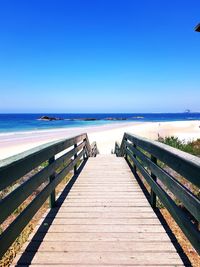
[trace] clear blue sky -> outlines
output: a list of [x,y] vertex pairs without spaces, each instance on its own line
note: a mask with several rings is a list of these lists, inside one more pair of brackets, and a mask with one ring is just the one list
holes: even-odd
[[194,111],[200,111],[200,33],[194,32],[194,26],[200,22],[200,0],[78,0],[0,0],[0,112],[121,112],[181,112],[188,108]]

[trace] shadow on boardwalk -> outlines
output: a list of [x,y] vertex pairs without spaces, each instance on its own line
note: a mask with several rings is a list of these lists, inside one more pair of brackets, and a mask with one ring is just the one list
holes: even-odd
[[[158,208],[157,208],[153,210],[156,214],[161,223],[169,237],[177,252],[181,258],[185,266],[192,266],[190,261],[180,245],[176,237],[173,233],[166,221],[162,214]],[[130,165],[128,161],[127,162],[130,168],[134,174],[135,178],[137,181],[144,194],[149,202],[150,204],[150,195],[137,173],[135,172],[133,167]]]
[[[77,174],[73,176],[69,183],[66,186],[58,198],[56,202],[56,207],[50,210],[46,217],[44,219],[41,225],[38,229],[36,233],[34,235],[32,239],[18,260],[16,264],[16,266],[27,266],[31,265],[31,263],[44,238],[56,216],[59,211],[59,210],[71,189],[85,165],[87,161],[86,159],[82,164],[78,170]],[[45,228],[45,231],[42,230]]]

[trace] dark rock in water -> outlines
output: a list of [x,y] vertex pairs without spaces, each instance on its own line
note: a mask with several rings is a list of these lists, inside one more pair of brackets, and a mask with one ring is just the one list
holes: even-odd
[[104,120],[116,121],[121,120],[119,121],[123,120],[127,120],[127,118],[115,118],[109,117],[111,118],[107,118]]
[[82,120],[86,121],[96,121],[98,119],[94,118],[86,118]]
[[38,119],[39,120],[47,121],[51,121],[64,120],[61,118],[51,117],[47,116],[43,116]]
[[99,119],[93,118],[77,118],[79,119],[75,119],[73,120],[84,121],[95,121]]

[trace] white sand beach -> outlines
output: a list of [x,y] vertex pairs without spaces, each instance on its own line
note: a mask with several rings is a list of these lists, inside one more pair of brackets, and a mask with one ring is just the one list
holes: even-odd
[[65,138],[79,134],[87,131],[90,142],[96,141],[101,154],[109,154],[114,147],[115,141],[119,141],[120,142],[123,136],[124,132],[127,132],[155,140],[158,138],[158,135],[162,137],[169,136],[176,136],[183,140],[194,140],[200,137],[200,121],[178,121],[174,122],[147,122],[137,123],[133,122],[119,123],[100,126],[96,126],[84,128],[72,128],[30,132],[23,132],[3,134],[0,135],[0,159],[6,158],[29,149],[48,142]]

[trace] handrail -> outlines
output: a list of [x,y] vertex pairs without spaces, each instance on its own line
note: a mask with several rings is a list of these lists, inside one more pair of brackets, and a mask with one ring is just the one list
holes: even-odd
[[[0,161],[0,191],[5,189],[10,186],[23,176],[41,165],[42,163],[47,162],[45,167],[31,176],[24,182],[2,199],[0,201],[0,224],[4,222],[29,196],[45,182],[48,182],[40,192],[17,217],[0,235],[0,258],[1,258],[30,221],[49,196],[50,202],[50,208],[54,207],[56,203],[55,188],[66,176],[73,168],[76,173],[77,171],[77,167],[81,165],[80,163],[86,160],[86,158],[96,156],[98,151],[96,143],[91,146],[86,133],[66,139],[61,140],[48,143],[49,144],[42,145],[6,159]],[[57,155],[62,152],[61,156]]]
[[[200,221],[200,199],[181,183],[175,177],[168,173],[158,161],[163,163],[168,166],[182,176],[189,182],[199,188],[200,188],[200,158],[181,151],[156,141],[152,141],[129,133],[125,133],[120,146],[116,142],[115,147],[115,154],[118,156],[124,156],[130,165],[133,166],[133,172],[139,171],[151,188],[150,196],[152,208],[156,208],[156,197],[158,197],[163,204],[168,210],[174,219],[198,253],[200,253],[200,233],[198,228],[198,224]],[[177,205],[171,195],[172,193],[182,204],[188,212],[186,213]],[[197,221],[196,225],[191,221],[191,217]],[[161,186],[162,183],[165,186]]]

